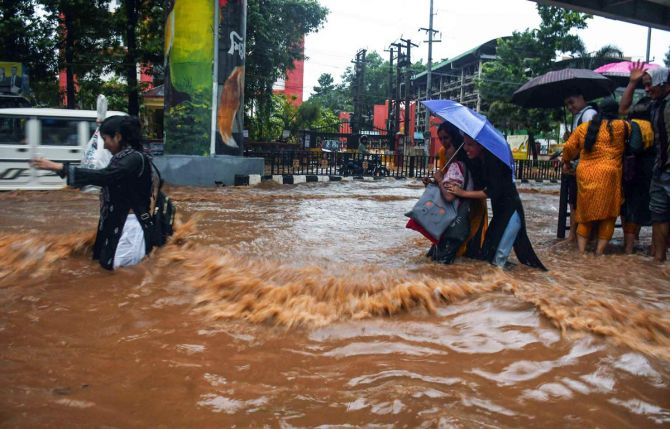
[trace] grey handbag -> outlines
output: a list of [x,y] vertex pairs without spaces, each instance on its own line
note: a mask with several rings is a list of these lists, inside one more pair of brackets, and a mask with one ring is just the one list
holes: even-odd
[[432,237],[436,240],[439,240],[441,236],[447,228],[453,221],[457,217],[458,211],[457,205],[453,202],[449,202],[445,201],[441,194],[439,186],[435,184],[429,184],[420,199],[410,211],[404,215],[412,219],[417,223]]

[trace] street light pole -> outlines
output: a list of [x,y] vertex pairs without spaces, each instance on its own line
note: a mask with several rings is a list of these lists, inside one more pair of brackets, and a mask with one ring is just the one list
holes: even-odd
[[646,62],[649,63],[650,59],[650,50],[651,38],[651,34],[652,30],[651,27],[648,27],[647,43],[646,56]]

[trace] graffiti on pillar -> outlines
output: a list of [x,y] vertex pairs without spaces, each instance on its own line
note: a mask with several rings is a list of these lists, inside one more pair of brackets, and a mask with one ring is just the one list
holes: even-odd
[[245,70],[244,62],[245,58],[246,18],[246,0],[219,0],[220,18],[218,33],[219,40],[218,65],[218,78],[216,154],[241,155],[243,150],[244,76]]
[[165,81],[164,85],[165,97],[164,105],[165,111],[165,152],[171,154],[210,155],[212,95],[213,79],[212,70],[214,59],[214,36],[211,24],[214,20],[215,5],[212,0],[167,0],[165,7]]

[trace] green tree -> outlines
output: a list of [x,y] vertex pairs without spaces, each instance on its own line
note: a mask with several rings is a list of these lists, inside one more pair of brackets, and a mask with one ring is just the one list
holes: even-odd
[[608,44],[593,52],[580,52],[575,56],[566,60],[556,61],[551,68],[556,69],[560,69],[568,67],[575,68],[583,68],[592,70],[609,63],[613,62],[622,61],[623,57],[623,52],[616,46]]
[[295,97],[290,98],[283,94],[274,94],[272,98],[273,112],[269,121],[268,129],[269,127],[268,138],[275,139],[279,137],[284,129],[290,131],[291,139],[297,142],[296,138],[299,130],[313,129],[317,129],[325,131],[336,131],[340,122],[338,117],[329,109],[325,108],[316,100],[310,99],[297,106],[295,104]]
[[583,43],[579,37],[571,33],[572,30],[585,28],[591,16],[556,7],[538,5],[537,9],[542,21],[539,28],[516,32],[508,39],[498,40],[497,54],[498,58],[483,65],[481,78],[478,84],[487,115],[492,122],[501,129],[510,130],[524,129],[528,131],[530,144],[533,156],[538,157],[535,149],[534,138],[538,133],[551,131],[555,122],[560,116],[559,109],[527,109],[511,104],[512,93],[529,79],[551,70],[554,60],[558,54],[584,55],[585,51]]
[[58,101],[58,87],[56,77],[58,68],[57,58],[53,55],[57,48],[57,40],[55,36],[56,23],[50,20],[43,14],[38,13],[37,2],[28,0],[15,0],[11,1],[0,1],[0,58],[4,61],[21,62],[26,68],[30,82],[38,103],[51,104]]
[[254,116],[248,120],[252,132],[256,138],[265,138],[269,130],[268,122],[272,114],[272,86],[281,77],[286,77],[286,72],[294,67],[294,60],[304,59],[303,44],[305,35],[318,30],[324,23],[328,10],[320,5],[317,0],[248,0],[247,19],[245,94],[245,102],[248,107],[247,112],[253,112]]
[[139,84],[137,78],[137,65],[154,65],[147,70],[155,69],[160,73],[162,69],[163,59],[163,41],[164,37],[163,22],[163,0],[122,0],[119,6],[114,12],[114,32],[117,40],[122,41],[115,46],[111,68],[118,76],[124,76],[127,86],[127,104],[124,108],[130,115],[138,115],[140,108],[139,94],[144,89]]
[[79,80],[79,91],[78,95],[79,99],[78,103],[82,109],[96,110],[97,96],[103,93],[107,98],[109,110],[127,111],[128,105],[128,99],[127,86],[126,82],[120,79],[116,76],[108,79],[103,79],[97,76],[89,76],[88,78]]
[[57,38],[59,46],[58,69],[66,71],[66,91],[68,108],[75,108],[76,104],[75,78],[80,79],[86,79],[88,75],[99,76],[108,70],[108,60],[109,52],[116,43],[114,36],[113,28],[110,24],[113,18],[109,8],[109,0],[41,0],[40,3],[45,13],[46,18],[52,23],[56,23]]
[[[368,126],[372,126],[372,118],[373,106],[376,104],[383,104],[388,97],[389,93],[388,85],[389,69],[390,66],[389,61],[385,60],[376,52],[372,52],[366,56],[364,89],[363,90],[364,110],[363,114],[364,118],[364,124]],[[352,91],[351,86],[354,80],[354,71],[352,67],[348,67],[342,75],[344,93],[348,94],[348,102],[346,110],[351,111],[352,101]],[[413,75],[424,71],[426,67],[421,61],[413,63],[410,67],[410,73]],[[394,86],[396,70],[394,66]]]
[[313,93],[310,97],[310,100],[313,100],[319,103],[324,109],[328,109],[334,113],[338,113],[342,111],[352,111],[352,103],[351,94],[343,84],[335,84],[332,75],[325,73],[318,78],[318,86],[313,87]]
[[339,132],[340,120],[338,116],[332,110],[324,108],[320,110],[320,114],[318,118],[311,123],[311,129],[318,130],[324,132]]

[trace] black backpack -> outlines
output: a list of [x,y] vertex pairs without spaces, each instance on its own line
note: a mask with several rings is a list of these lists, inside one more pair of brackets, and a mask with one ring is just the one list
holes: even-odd
[[155,195],[155,206],[152,215],[151,241],[153,246],[163,246],[174,232],[174,221],[176,212],[176,208],[169,196],[162,191],[163,181],[158,168],[151,162],[153,172],[152,177],[152,194]]

